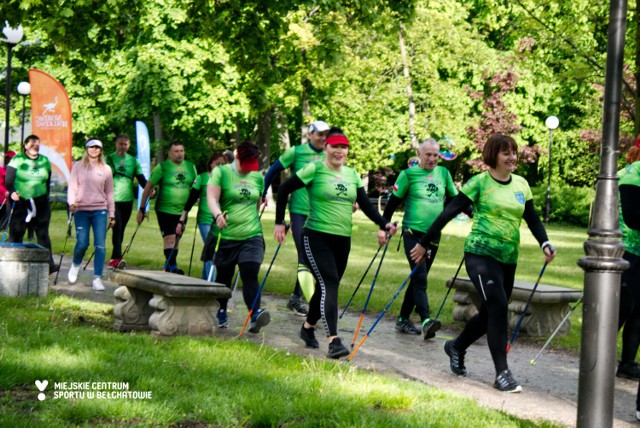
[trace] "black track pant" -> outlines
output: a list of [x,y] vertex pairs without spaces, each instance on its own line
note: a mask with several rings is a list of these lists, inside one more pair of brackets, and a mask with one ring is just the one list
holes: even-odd
[[115,224],[112,230],[112,248],[111,259],[118,259],[122,257],[122,244],[126,227],[131,215],[133,203],[133,199],[132,201],[120,202],[115,202]]
[[454,346],[458,351],[465,351],[469,346],[486,333],[488,344],[497,374],[508,368],[506,350],[508,342],[508,304],[513,288],[516,269],[517,265],[501,263],[491,257],[473,254],[466,252],[465,257],[466,270],[477,291],[482,299],[482,303],[479,313],[470,319],[466,324],[463,331],[456,339]]
[[[49,235],[49,228],[51,213],[47,194],[34,198],[34,202],[36,209],[36,216],[31,219],[31,223],[33,223],[38,244],[46,248],[50,251],[50,265],[54,264],[51,254],[51,243]],[[9,233],[11,242],[22,243],[28,224],[24,221],[27,215],[27,211],[31,206],[29,200],[21,199],[15,203],[11,216]],[[11,200],[6,203],[13,202]]]
[[631,263],[629,269],[622,273],[619,313],[619,329],[624,326],[622,337],[622,345],[621,362],[626,363],[634,362],[640,343],[640,257],[629,252],[625,252],[623,258]]
[[[426,250],[431,250],[431,257],[424,262],[416,271],[413,275],[405,292],[404,299],[401,307],[400,316],[403,319],[408,319],[415,306],[415,312],[420,316],[421,322],[430,317],[430,311],[427,293],[427,275],[435,259],[437,253],[438,247],[430,244]],[[417,231],[412,231],[408,228],[403,231],[404,247],[405,253],[410,265],[412,271],[416,264],[411,260],[410,252],[420,240],[424,234]]]
[[[240,277],[242,281],[243,298],[248,310],[250,310],[259,288],[258,275],[261,263],[247,262],[237,264],[240,273]],[[217,274],[216,281],[225,285],[229,288],[231,288],[235,269],[235,266],[226,266],[224,267],[217,267]],[[227,310],[228,299],[224,298],[219,298],[220,305],[220,309]],[[257,300],[254,311],[260,308],[260,299]]]
[[305,254],[305,261],[317,281],[314,294],[309,304],[309,312],[306,319],[309,324],[315,325],[321,318],[325,329],[326,336],[337,336],[338,310],[338,290],[340,281],[346,269],[351,243],[351,238],[311,230],[304,228],[302,234],[302,238]]

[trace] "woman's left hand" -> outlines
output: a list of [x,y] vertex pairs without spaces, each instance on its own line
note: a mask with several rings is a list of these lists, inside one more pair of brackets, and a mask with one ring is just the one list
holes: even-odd
[[547,264],[554,260],[554,257],[555,259],[557,253],[554,247],[550,245],[548,245],[543,249],[545,256],[545,263]]

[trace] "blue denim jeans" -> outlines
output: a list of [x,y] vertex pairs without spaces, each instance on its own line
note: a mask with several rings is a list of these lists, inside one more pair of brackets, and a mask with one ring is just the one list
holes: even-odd
[[105,258],[105,247],[107,224],[108,214],[106,210],[94,210],[92,211],[76,211],[74,215],[77,240],[73,254],[73,264],[77,266],[81,265],[84,256],[89,244],[90,236],[90,229],[93,229],[95,254],[94,259],[94,276],[100,277],[103,271]]
[[[211,224],[205,223],[198,223],[199,232],[200,232],[203,242],[205,242],[211,227]],[[209,260],[204,262],[203,271],[202,269],[201,279],[208,279],[209,272],[212,267],[212,262]]]

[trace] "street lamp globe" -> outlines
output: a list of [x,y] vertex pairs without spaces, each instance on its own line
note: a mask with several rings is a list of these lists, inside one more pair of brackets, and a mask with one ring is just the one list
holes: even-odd
[[22,26],[20,25],[16,28],[10,27],[8,21],[5,21],[5,26],[3,29],[3,33],[6,37],[5,42],[14,45],[18,44],[22,39],[24,34]]
[[559,119],[555,116],[550,116],[546,119],[545,123],[546,127],[550,130],[552,131],[558,128],[559,124]]
[[17,90],[20,95],[25,96],[29,95],[30,93],[30,84],[27,82],[20,82],[17,87]]

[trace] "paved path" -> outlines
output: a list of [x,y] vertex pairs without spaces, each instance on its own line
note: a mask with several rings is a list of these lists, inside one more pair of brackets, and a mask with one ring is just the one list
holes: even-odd
[[[569,426],[575,426],[576,418],[579,360],[578,356],[560,352],[544,353],[534,367],[529,364],[540,348],[516,343],[509,354],[509,363],[514,376],[521,384],[524,390],[522,394],[505,394],[493,389],[494,371],[489,352],[485,342],[482,338],[467,351],[466,362],[468,376],[464,378],[454,376],[449,369],[449,360],[443,350],[444,341],[452,338],[454,333],[446,328],[438,333],[435,339],[424,341],[421,336],[400,334],[395,331],[391,316],[381,321],[351,363],[378,373],[409,378],[472,398],[482,405],[507,412],[520,418],[545,419]],[[322,347],[316,350],[305,349],[303,341],[296,336],[304,318],[295,315],[286,308],[286,299],[266,295],[263,305],[271,311],[272,322],[258,335],[245,334],[242,338],[305,356],[324,359],[327,348],[326,340],[317,335]],[[101,292],[92,291],[90,287],[92,266],[81,272],[76,285],[68,285],[66,277],[69,261],[65,260],[57,285],[51,289],[55,292],[106,303],[114,303],[113,295],[116,285],[105,280],[106,291]],[[616,378],[615,391],[614,427],[637,426],[634,415],[637,382]],[[232,338],[239,333],[247,311],[237,294],[236,308],[230,315],[230,329],[220,330],[223,337]],[[339,333],[346,345],[351,342],[359,314],[347,313],[339,324]],[[377,313],[365,318],[363,325],[364,332],[370,327]]]

